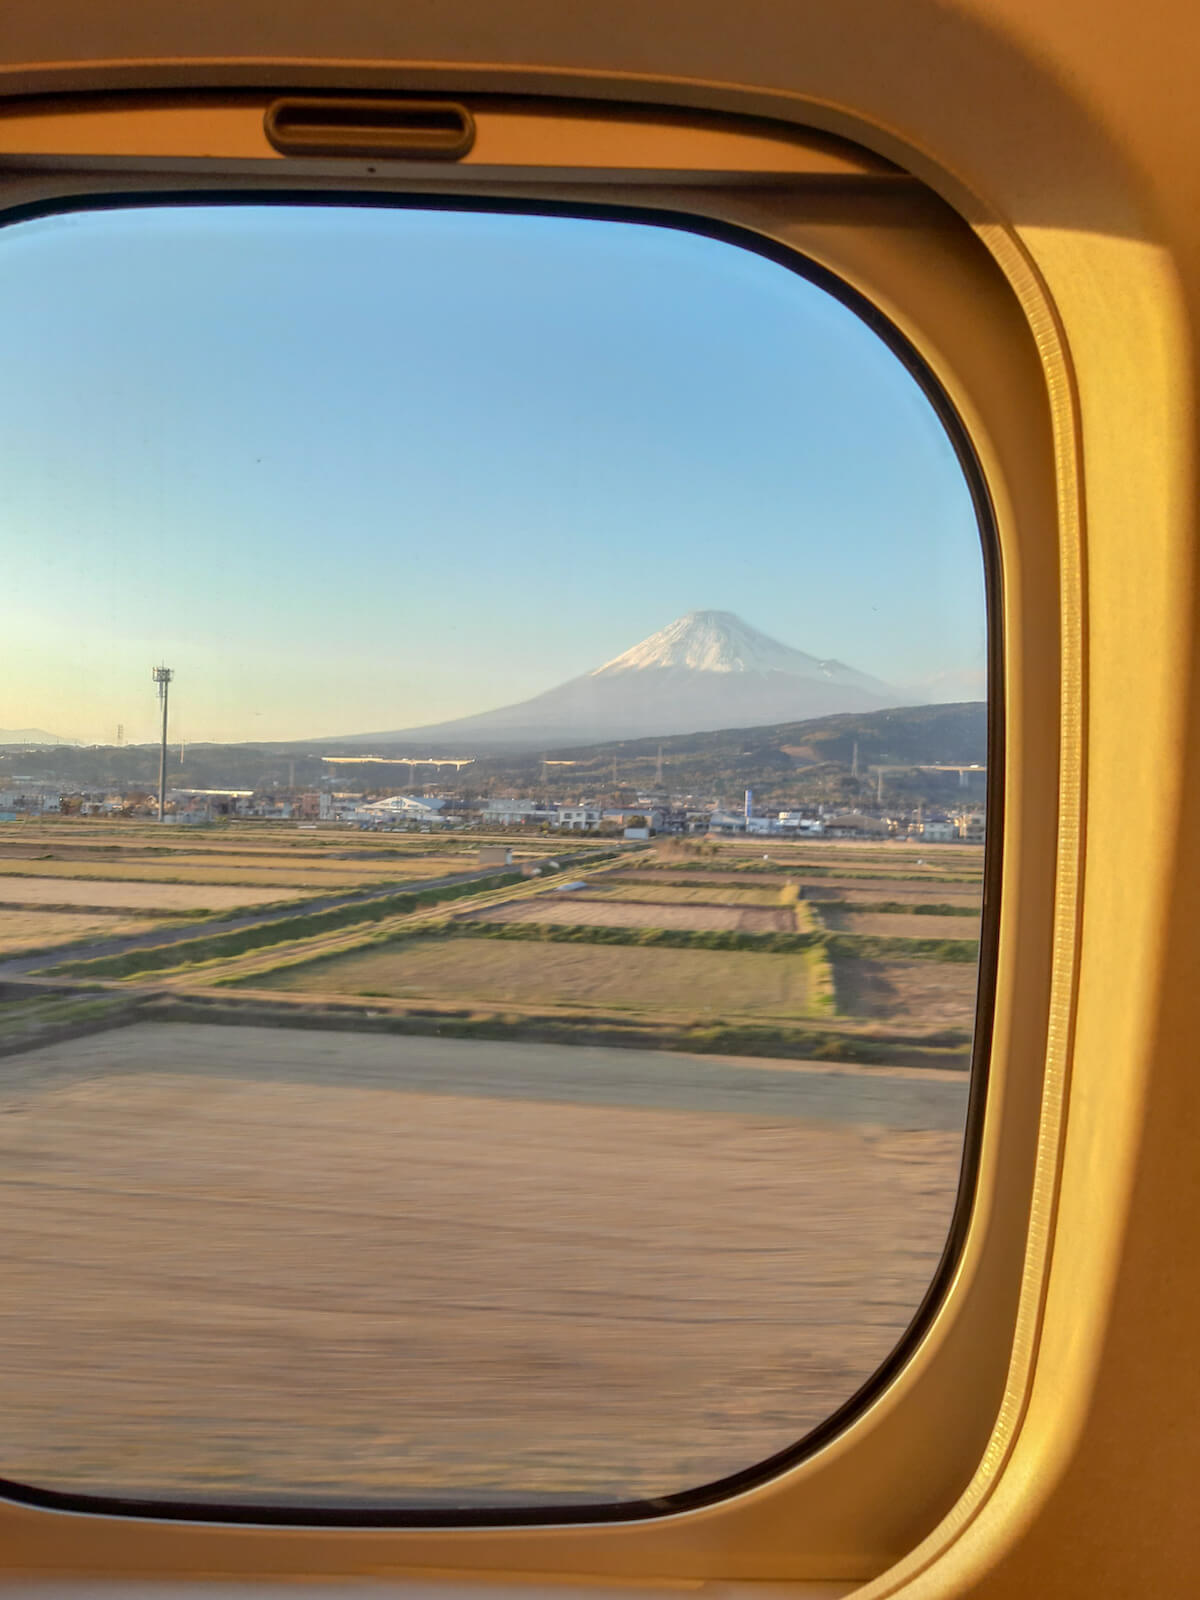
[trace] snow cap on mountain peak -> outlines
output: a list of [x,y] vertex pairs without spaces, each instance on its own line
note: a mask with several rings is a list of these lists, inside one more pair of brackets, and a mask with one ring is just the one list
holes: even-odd
[[591,677],[649,669],[685,668],[694,671],[722,673],[781,672],[809,677],[819,674],[822,664],[816,658],[787,646],[754,629],[732,612],[717,610],[693,610],[592,672]]

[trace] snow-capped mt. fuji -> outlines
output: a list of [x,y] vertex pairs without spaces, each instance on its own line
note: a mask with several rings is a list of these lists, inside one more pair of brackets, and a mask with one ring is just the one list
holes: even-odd
[[905,702],[900,690],[838,661],[814,657],[768,637],[728,611],[692,611],[596,669],[520,703],[443,723],[355,737],[381,744],[418,738],[426,747],[454,745],[457,753],[500,748],[546,749],[604,741],[751,726],[813,718],[840,712],[868,711]]
[[889,686],[832,660],[821,660],[773,639],[751,627],[731,612],[704,610],[690,612],[589,674],[594,677],[623,672],[680,668],[703,673],[746,673],[764,675],[775,673],[855,685],[869,692],[890,694]]

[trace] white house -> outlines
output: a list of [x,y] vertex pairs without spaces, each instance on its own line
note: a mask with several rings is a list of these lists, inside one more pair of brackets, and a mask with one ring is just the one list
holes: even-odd
[[509,797],[499,797],[486,800],[481,809],[481,820],[486,825],[503,826],[516,825],[534,820],[539,809],[532,800]]
[[599,827],[601,820],[601,811],[597,808],[580,805],[559,807],[555,815],[555,826],[561,829],[579,831],[586,831]]
[[361,806],[356,814],[360,818],[382,822],[393,821],[407,821],[428,823],[442,820],[439,815],[446,805],[446,800],[439,797],[416,797],[399,795]]
[[778,819],[781,829],[807,835],[819,836],[824,833],[824,823],[822,819],[809,817],[798,811],[781,810]]
[[924,823],[921,835],[923,842],[950,842],[958,839],[958,832],[956,824],[950,821],[929,821]]
[[972,843],[981,843],[985,840],[986,824],[984,813],[972,812],[959,815],[953,819],[959,839]]

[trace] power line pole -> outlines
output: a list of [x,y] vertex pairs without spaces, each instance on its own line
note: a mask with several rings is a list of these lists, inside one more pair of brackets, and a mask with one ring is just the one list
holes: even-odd
[[173,676],[172,670],[162,666],[153,668],[153,680],[157,686],[162,708],[159,784],[159,812],[158,819],[161,823],[165,822],[165,808],[167,753],[168,699],[169,684]]

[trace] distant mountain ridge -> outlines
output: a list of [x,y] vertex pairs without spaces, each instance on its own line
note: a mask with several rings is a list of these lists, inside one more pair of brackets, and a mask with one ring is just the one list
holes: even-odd
[[0,729],[0,746],[28,745],[33,746],[77,746],[80,741],[51,733],[40,729],[26,728],[24,729]]
[[841,712],[866,711],[903,702],[902,691],[836,660],[817,658],[770,638],[728,611],[701,610],[688,613],[601,666],[522,702],[442,723],[321,741],[386,745],[417,738],[428,747],[453,745],[466,753],[490,749],[532,749],[553,744],[577,744],[807,719]]
[[660,749],[665,761],[717,753],[743,756],[772,750],[787,756],[790,767],[827,763],[850,765],[857,749],[860,764],[944,764],[953,768],[987,763],[987,701],[972,701],[893,707],[867,712],[837,714],[794,722],[698,732],[692,734],[606,742],[551,750],[547,755],[603,764],[615,757],[657,757]]
[[[762,799],[825,799],[856,766],[867,788],[882,766],[888,797],[907,792],[914,802],[942,797],[977,803],[984,795],[984,772],[973,773],[965,790],[955,769],[985,768],[988,758],[988,708],[985,700],[892,708],[862,713],[845,713],[803,721],[555,748],[545,754],[562,765],[551,770],[567,791],[584,793],[619,770],[622,783],[653,788],[661,769],[663,786],[669,791],[720,792],[737,797],[748,786]],[[506,786],[519,793],[545,779],[540,754],[496,752],[482,757],[471,771],[482,790]]]
[[[431,781],[481,793],[522,795],[546,790],[548,778],[559,797],[583,796],[621,786],[664,787],[672,793],[723,794],[733,804],[748,786],[767,804],[853,796],[871,788],[877,766],[892,769],[884,778],[886,796],[918,803],[980,801],[984,791],[982,773],[971,778],[969,788],[961,788],[955,768],[987,762],[987,704],[979,699],[963,703],[907,706],[800,721],[588,744],[546,745],[536,749],[480,751],[477,761],[459,773],[428,774]],[[208,789],[313,787],[330,774],[323,748],[309,740],[278,744],[189,744],[178,766],[172,758],[171,783]],[[37,770],[70,790],[99,784],[120,792],[157,783],[159,749],[151,744],[102,747],[66,743],[38,754]],[[390,768],[360,769],[369,784],[389,788],[410,775]],[[30,763],[13,747],[0,760],[6,772],[29,770]],[[863,785],[838,786],[857,764]],[[542,756],[567,763],[545,769]],[[905,777],[904,768],[925,770]]]

